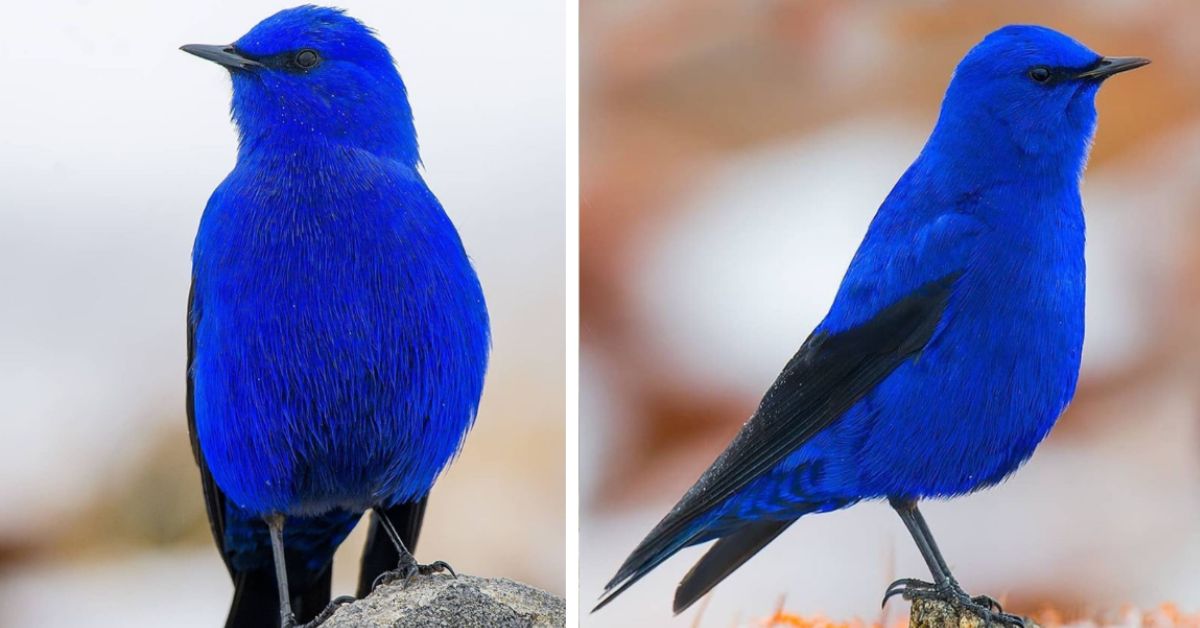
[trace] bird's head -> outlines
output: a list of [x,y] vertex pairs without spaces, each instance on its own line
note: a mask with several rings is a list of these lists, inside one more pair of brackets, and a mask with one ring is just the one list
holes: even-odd
[[240,131],[242,151],[265,145],[301,145],[311,141],[348,145],[412,164],[418,161],[416,136],[405,88],[386,46],[376,38],[368,27],[337,9],[307,5],[284,10],[265,19],[231,45],[185,45],[183,50],[228,68],[233,80],[232,115]]
[[1100,84],[1110,76],[1146,65],[1150,60],[1134,57],[1104,57],[1064,34],[1042,26],[1010,25],[991,33],[972,49],[958,65],[945,96],[935,138],[948,143],[966,142],[993,152],[992,158],[1002,158],[1005,154],[1043,159],[1054,162],[1073,161],[1081,167],[1095,127],[1096,113],[1094,99]]

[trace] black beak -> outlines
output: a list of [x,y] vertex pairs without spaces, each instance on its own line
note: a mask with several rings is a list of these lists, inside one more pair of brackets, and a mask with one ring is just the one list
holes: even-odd
[[244,70],[263,66],[259,62],[239,54],[233,45],[214,45],[190,44],[181,46],[181,50],[231,69],[239,69]]
[[1090,68],[1075,76],[1081,79],[1102,80],[1119,73],[1135,69],[1151,63],[1149,59],[1138,57],[1103,57]]

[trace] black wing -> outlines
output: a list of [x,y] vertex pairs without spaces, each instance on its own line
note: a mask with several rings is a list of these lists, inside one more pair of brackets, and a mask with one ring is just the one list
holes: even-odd
[[605,588],[605,593],[596,609],[601,608],[660,563],[693,540],[698,531],[694,524],[699,518],[776,465],[819,432],[828,427],[904,362],[921,351],[932,337],[946,307],[952,286],[961,273],[955,273],[928,283],[855,328],[836,334],[816,333],[807,340],[789,362],[764,397],[757,410],[727,448],[676,505],[632,553]]

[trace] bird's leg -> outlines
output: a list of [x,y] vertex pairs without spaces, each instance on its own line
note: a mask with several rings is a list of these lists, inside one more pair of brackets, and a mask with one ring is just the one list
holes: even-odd
[[400,557],[398,567],[394,570],[381,574],[372,585],[372,590],[382,584],[403,580],[406,586],[417,575],[425,576],[445,571],[456,578],[457,574],[449,564],[443,561],[436,561],[427,565],[419,564],[405,545],[383,508],[377,507],[373,510],[374,516],[390,539]]
[[343,595],[332,600],[312,621],[296,628],[316,628],[326,621],[342,606],[349,603],[355,602],[357,599],[352,596]]
[[962,589],[953,576],[914,500],[908,499],[889,499],[890,503],[903,521],[927,564],[934,581],[930,583],[914,579],[902,579],[892,583],[885,592],[884,603],[892,596],[899,594],[906,599],[924,598],[944,601],[976,614],[987,623],[1007,624],[1024,627],[1025,623],[1023,618],[1002,611],[999,604],[989,596],[971,596]]
[[283,540],[283,529],[285,521],[284,515],[277,513],[264,518],[269,530],[273,553],[276,578],[279,595],[280,621],[281,628],[292,628],[296,626],[296,618],[291,609],[291,605]]
[[310,622],[300,625],[292,611],[283,540],[284,515],[276,513],[265,518],[270,532],[276,577],[280,601],[280,622],[281,628],[315,628],[331,617],[341,605],[355,601],[355,597],[341,596],[332,601],[327,607]]
[[888,501],[900,516],[926,562],[934,581],[932,583],[916,579],[907,578],[898,580],[889,585],[883,600],[884,605],[890,597],[901,593],[907,600],[913,593],[926,593],[932,596],[937,594],[940,589],[949,587],[952,580],[948,575],[936,546],[931,546],[912,513],[917,511],[915,501],[893,499]]
[[[912,516],[915,521],[920,532],[932,553],[935,560],[952,587],[959,591],[964,591],[954,577],[939,549],[926,521],[914,502],[912,509]],[[1003,612],[1001,605],[992,597],[985,595],[971,597],[974,602],[988,607],[998,612]]]

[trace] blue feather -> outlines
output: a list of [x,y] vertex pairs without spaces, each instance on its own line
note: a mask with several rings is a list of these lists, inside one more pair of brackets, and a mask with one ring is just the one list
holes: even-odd
[[299,154],[260,150],[245,152],[206,208],[195,246],[196,307],[201,314],[196,333],[197,353],[194,368],[198,440],[214,478],[234,503],[254,513],[318,514],[336,508],[359,510],[422,496],[458,448],[475,414],[482,387],[488,349],[488,320],[481,289],[452,224],[412,166],[330,142]]
[[[476,416],[490,350],[489,318],[481,286],[453,224],[417,169],[421,160],[405,86],[387,49],[365,25],[334,9],[302,5],[267,18],[230,46],[187,46],[183,49],[230,68],[233,83],[232,116],[240,133],[236,166],[210,196],[194,244],[190,327],[189,409],[216,539],[239,589],[229,625],[257,625],[277,599],[256,582],[254,609],[239,613],[246,573],[270,574],[273,556],[264,516],[286,515],[284,537],[293,603],[323,604],[328,598],[328,569],[333,553],[366,509],[423,503],[437,478],[459,450]],[[301,621],[321,608],[303,608]]]
[[894,503],[962,495],[1001,482],[1031,456],[1076,392],[1084,333],[1085,231],[1079,184],[1096,122],[1094,97],[1104,76],[1146,64],[1145,59],[1106,59],[1067,36],[1040,26],[1007,26],[987,36],[958,64],[928,142],[880,207],[846,273],[829,312],[787,367],[733,443],[634,551],[607,585],[601,607],[682,547],[722,539],[679,585],[675,610],[686,608],[802,515],[844,508],[863,500],[887,498]]

